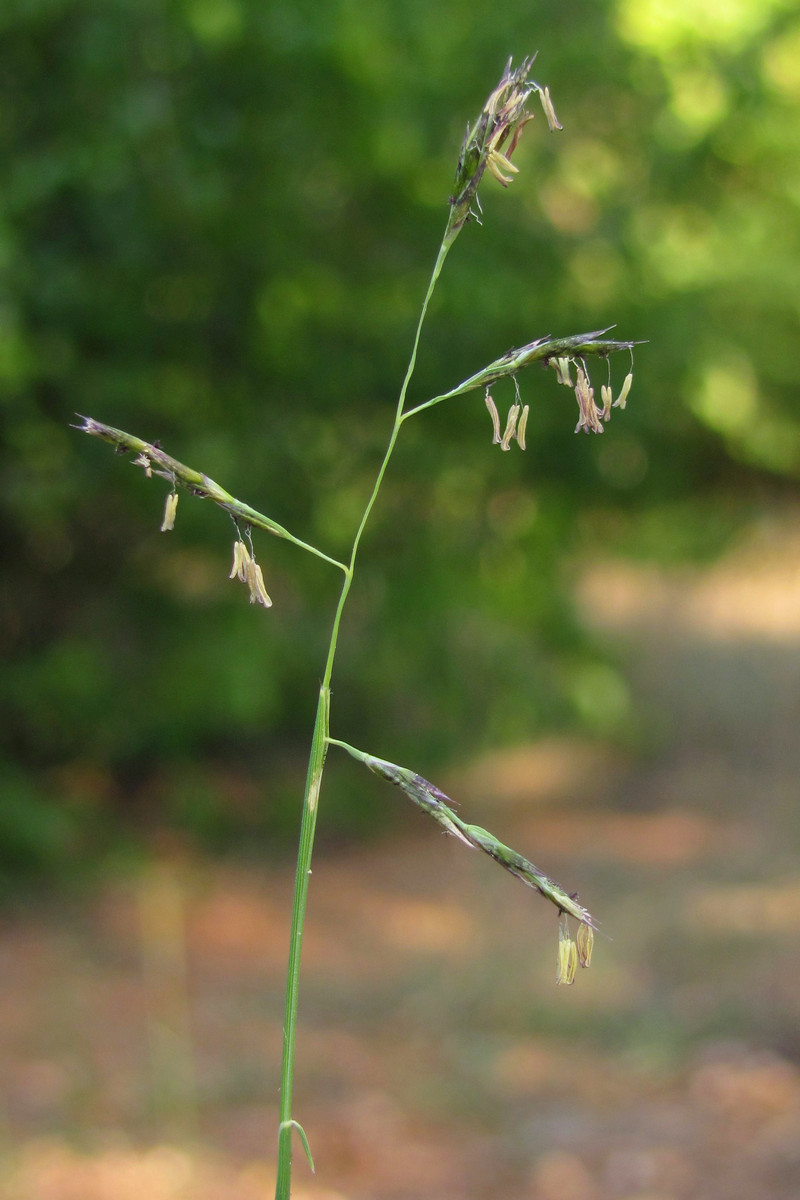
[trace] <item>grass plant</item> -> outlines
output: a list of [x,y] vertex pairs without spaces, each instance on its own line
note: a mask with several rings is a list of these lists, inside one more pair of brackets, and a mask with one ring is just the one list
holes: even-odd
[[[513,875],[551,901],[560,916],[556,982],[572,984],[578,965],[589,966],[595,922],[593,915],[527,859],[482,828],[463,821],[454,811],[452,800],[418,773],[360,750],[331,735],[331,686],[340,627],[354,579],[362,540],[403,425],[438,404],[481,390],[491,419],[492,441],[504,451],[525,446],[528,405],[523,403],[516,376],[535,362],[555,367],[555,383],[573,389],[578,407],[577,431],[602,433],[614,407],[625,407],[633,373],[628,372],[614,399],[610,367],[597,404],[587,365],[588,358],[608,359],[616,351],[632,352],[634,343],[610,338],[607,329],[564,337],[541,337],[505,353],[457,385],[410,408],[406,401],[428,306],[447,257],[459,234],[469,224],[480,223],[479,187],[487,170],[504,188],[519,174],[512,157],[523,129],[533,118],[528,102],[537,95],[550,131],[561,129],[547,88],[531,79],[532,57],[514,67],[510,59],[500,79],[467,132],[460,152],[447,223],[423,301],[386,448],[346,558],[340,560],[315,547],[255,509],[237,499],[203,473],[181,463],[158,446],[87,416],[77,428],[112,444],[118,452],[132,454],[147,476],[166,480],[169,486],[161,530],[173,529],[181,490],[211,501],[228,513],[236,526],[231,577],[246,583],[251,603],[267,608],[272,605],[255,552],[251,532],[258,529],[287,540],[330,565],[343,576],[320,686],[304,792],[292,915],[285,1011],[276,1200],[288,1200],[291,1188],[293,1134],[296,1130],[311,1163],[307,1137],[293,1115],[293,1085],[302,944],[315,831],[326,756],[331,745],[344,750],[376,774],[400,788],[450,834],[469,847],[481,849]],[[504,377],[513,381],[516,397],[503,426],[489,388]],[[571,934],[569,918],[578,923],[576,937]]]

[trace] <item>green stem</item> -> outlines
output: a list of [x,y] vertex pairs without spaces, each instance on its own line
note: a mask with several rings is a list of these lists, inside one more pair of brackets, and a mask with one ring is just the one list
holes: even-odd
[[319,794],[325,759],[330,695],[329,687],[324,683],[320,690],[305,789],[295,882],[287,982],[281,1087],[279,1141],[276,1198],[288,1200],[290,1193],[292,1157],[292,1101],[301,951]]
[[315,720],[304,795],[294,892],[285,1006],[277,1176],[275,1200],[289,1200],[291,1185],[292,1153],[292,1127],[297,1124],[292,1118],[292,1100],[299,993],[300,960],[319,796],[329,735],[330,688],[341,620],[352,583],[361,539],[374,506],[401,427],[407,390],[414,371],[420,338],[429,303],[452,241],[448,229],[440,247],[420,313],[408,366],[399,395],[394,421],[386,450],[355,535],[333,623]]

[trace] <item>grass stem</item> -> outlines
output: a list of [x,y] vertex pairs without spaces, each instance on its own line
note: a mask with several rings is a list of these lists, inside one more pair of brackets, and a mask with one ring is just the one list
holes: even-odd
[[333,622],[312,738],[303,803],[292,913],[284,1022],[278,1157],[275,1200],[290,1200],[292,1156],[292,1105],[295,1051],[299,998],[300,963],[319,796],[330,729],[330,688],[341,621],[355,574],[356,561],[362,537],[375,504],[401,428],[407,391],[414,372],[420,338],[428,307],[452,240],[446,233],[440,246],[419,316],[408,365],[399,394],[394,421],[372,491],[367,501],[354,537]]

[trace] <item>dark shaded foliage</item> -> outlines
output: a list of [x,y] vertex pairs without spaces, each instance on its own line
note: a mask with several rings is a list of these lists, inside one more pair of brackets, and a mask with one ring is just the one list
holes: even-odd
[[[184,499],[174,535],[158,534],[164,489],[67,428],[75,409],[159,442],[170,452],[335,555],[344,553],[375,470],[445,212],[462,131],[508,57],[540,49],[536,76],[550,85],[565,132],[553,137],[539,119],[517,152],[522,175],[509,192],[484,187],[485,223],[466,230],[444,274],[422,348],[412,401],[447,388],[514,344],[616,322],[622,337],[643,338],[629,410],[602,438],[574,438],[573,398],[538,370],[520,382],[531,410],[527,455],[493,453],[481,397],[455,401],[407,427],[367,542],[334,682],[337,734],[418,764],[580,723],[605,736],[630,727],[622,683],[577,627],[569,603],[570,564],[590,548],[666,557],[712,553],[782,477],[793,481],[800,456],[795,392],[798,310],[798,244],[797,17],[776,2],[745,5],[725,22],[646,4],[539,4],[481,5],[257,3],[253,0],[8,0],[0,13],[0,144],[6,174],[0,192],[0,321],[2,754],[9,766],[0,813],[6,851],[16,865],[47,867],[105,844],[119,819],[171,822],[219,846],[245,832],[279,834],[292,820],[336,581],[326,567],[267,537],[258,544],[275,608],[254,612],[227,578],[232,531],[222,514]],[[375,821],[374,800],[330,787],[332,827],[350,831]]]

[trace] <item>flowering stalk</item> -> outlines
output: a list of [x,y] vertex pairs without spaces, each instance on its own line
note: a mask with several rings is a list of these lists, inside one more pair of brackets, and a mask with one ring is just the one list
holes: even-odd
[[[519,371],[535,363],[550,364],[568,372],[569,364],[588,356],[606,359],[615,352],[632,351],[637,342],[607,338],[610,328],[586,333],[557,338],[548,335],[517,349],[511,350],[450,390],[405,411],[403,421],[431,407],[480,388],[484,388],[503,378],[515,378]],[[624,408],[632,380],[632,372],[626,378],[615,406]],[[563,377],[559,373],[558,382],[570,384],[569,376]]]
[[[459,819],[446,795],[419,775],[362,752],[330,736],[331,683],[341,621],[354,577],[360,545],[404,420],[444,401],[484,387],[495,440],[506,451],[514,440],[523,451],[529,406],[521,401],[516,373],[535,362],[555,363],[558,381],[572,388],[571,367],[579,371],[579,384],[575,386],[581,417],[579,427],[601,428],[611,406],[603,392],[603,411],[590,407],[586,355],[607,357],[615,350],[631,350],[634,343],[606,338],[607,329],[565,338],[544,337],[503,355],[453,389],[408,409],[406,397],[431,296],[452,243],[469,220],[479,220],[478,188],[487,169],[505,188],[518,172],[511,159],[524,126],[533,118],[526,106],[531,93],[537,92],[550,130],[560,129],[548,90],[529,78],[533,59],[527,59],[515,70],[509,60],[501,79],[467,133],[460,153],[448,220],[423,301],[384,456],[354,536],[348,560],[344,563],[298,538],[271,519],[230,495],[211,479],[165,454],[159,446],[84,416],[80,430],[113,444],[119,452],[132,452],[148,476],[159,475],[172,485],[161,529],[173,528],[178,487],[214,502],[235,520],[237,531],[231,575],[248,584],[251,602],[268,608],[271,604],[252,545],[250,529],[261,529],[288,540],[341,570],[344,576],[334,616],[317,705],[302,810],[289,949],[282,1062],[276,1200],[290,1200],[293,1131],[297,1131],[311,1163],[306,1133],[292,1115],[292,1101],[301,951],[319,798],[328,745],[337,744],[399,787],[453,835],[471,847],[481,849],[513,875],[552,901],[566,922],[568,915],[580,923],[575,942],[563,924],[559,942],[558,982],[572,982],[576,965],[589,966],[594,918],[572,897],[528,860],[479,827]],[[513,379],[516,395],[503,434],[489,385],[505,377]],[[629,376],[616,403],[623,408],[630,386]]]
[[[78,413],[83,424],[74,428],[112,444],[118,453],[132,452],[137,455],[133,465],[141,466],[148,478],[156,475],[169,481],[175,488],[180,486],[196,497],[210,499],[237,521],[251,527],[262,529],[286,540],[346,572],[345,565],[295,536],[275,521],[233,497],[208,476],[185,465],[164,452],[159,446]],[[165,524],[172,530],[175,514],[173,505],[172,510],[165,513]]]
[[415,772],[366,753],[338,739],[328,738],[329,744],[339,746],[373,772],[399,788],[417,805],[434,818],[449,835],[453,836],[469,847],[481,849],[513,875],[551,901],[561,914],[568,914],[590,929],[596,928],[595,918],[558,884],[522,855],[501,843],[495,836],[481,827],[464,822],[453,809],[453,801],[435,785]]
[[507,62],[502,78],[487,100],[475,123],[467,129],[458,162],[449,219],[443,242],[449,246],[468,220],[480,220],[478,189],[486,169],[506,188],[519,169],[510,161],[524,127],[534,116],[527,108],[527,102],[532,92],[538,92],[551,131],[562,128],[555,115],[548,88],[543,88],[529,77],[535,56],[523,60],[519,67],[513,69],[511,58]]

